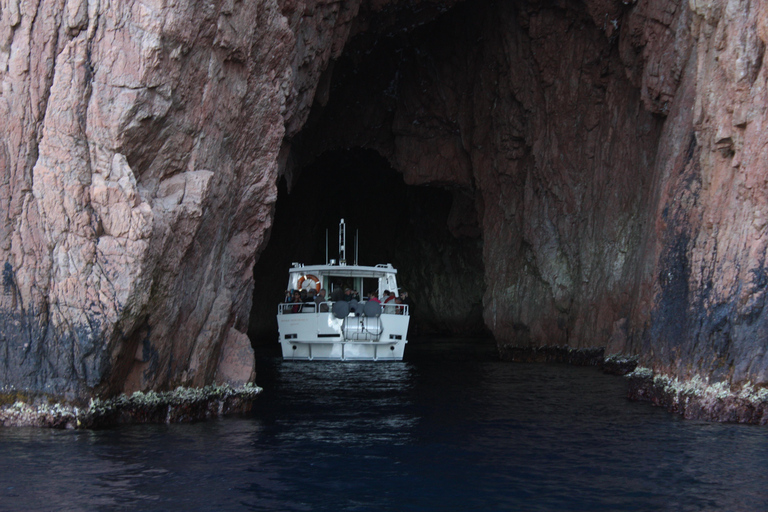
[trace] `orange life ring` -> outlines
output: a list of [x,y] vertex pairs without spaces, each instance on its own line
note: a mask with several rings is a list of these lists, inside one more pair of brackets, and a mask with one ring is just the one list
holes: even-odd
[[[316,290],[319,292],[321,288],[321,283],[319,278],[311,274],[307,274],[300,277],[298,281],[298,289],[304,289],[303,283],[308,280],[314,281]],[[310,285],[307,289],[309,289]]]

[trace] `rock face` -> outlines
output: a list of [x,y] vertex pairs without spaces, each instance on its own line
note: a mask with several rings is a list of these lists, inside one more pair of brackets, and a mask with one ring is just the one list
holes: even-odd
[[457,197],[446,221],[454,236],[481,236],[485,286],[482,317],[502,347],[606,347],[607,354],[636,354],[641,365],[675,377],[768,385],[768,312],[765,308],[768,207],[764,126],[768,117],[765,43],[768,39],[768,12],[761,1],[700,1],[470,2],[327,1],[271,0],[159,3],[9,0],[0,17],[0,115],[11,122],[0,128],[0,262],[4,265],[0,315],[0,378],[2,385],[75,396],[251,379],[244,344],[254,280],[251,271],[269,237],[280,175],[293,187],[305,165],[330,149],[357,147],[378,151],[410,184],[448,187]]
[[[4,2],[0,27],[1,115],[3,119],[0,153],[3,180],[0,189],[3,279],[0,379],[3,385],[74,397],[186,385],[198,386],[217,380],[249,380],[253,358],[237,375],[229,363],[219,376],[221,358],[240,346],[249,315],[253,264],[266,240],[275,199],[279,152],[287,128],[305,116],[322,66],[346,37],[346,20],[355,12],[337,4],[300,7],[269,2],[121,2],[113,5],[82,0],[29,2],[14,0]],[[304,44],[305,32],[322,29],[313,46]]]

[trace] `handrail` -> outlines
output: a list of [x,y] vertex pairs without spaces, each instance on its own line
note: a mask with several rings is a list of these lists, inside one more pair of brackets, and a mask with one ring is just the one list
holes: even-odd
[[[302,307],[298,313],[330,313],[332,310],[333,301],[326,301],[319,303],[319,306],[326,305],[328,309],[325,311],[321,311],[322,307],[318,307],[318,304],[312,302],[304,303],[298,303]],[[408,304],[382,304],[382,314],[387,314],[410,315]],[[297,303],[279,303],[278,306],[278,315],[285,314],[293,314],[292,309]]]
[[332,302],[330,301],[326,301],[319,303],[312,302],[292,303],[294,302],[286,303],[278,303],[278,314],[293,314],[292,310],[295,305],[299,304],[301,307],[297,313],[307,313],[326,312],[328,311],[320,311],[323,305],[327,306],[329,312]]

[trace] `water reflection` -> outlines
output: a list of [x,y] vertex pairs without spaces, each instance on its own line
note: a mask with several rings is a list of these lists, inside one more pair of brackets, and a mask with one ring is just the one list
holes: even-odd
[[351,363],[332,362],[319,365],[313,362],[284,362],[278,361],[273,393],[281,398],[275,405],[276,410],[263,412],[276,414],[278,430],[277,438],[282,441],[309,441],[338,444],[353,447],[362,447],[375,443],[408,443],[409,433],[418,418],[412,406],[413,366],[407,363],[373,363],[369,362]]

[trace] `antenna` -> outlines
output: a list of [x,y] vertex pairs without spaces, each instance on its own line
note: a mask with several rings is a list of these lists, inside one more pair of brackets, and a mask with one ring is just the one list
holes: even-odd
[[345,247],[346,239],[346,227],[343,217],[340,222],[339,229],[339,264],[343,266],[346,265]]

